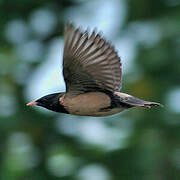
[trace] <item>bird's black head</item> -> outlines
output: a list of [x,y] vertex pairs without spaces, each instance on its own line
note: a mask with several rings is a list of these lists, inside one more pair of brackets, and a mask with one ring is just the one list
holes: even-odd
[[53,93],[55,94],[50,94],[42,97],[38,99],[35,101],[33,101],[27,104],[29,106],[35,105],[40,106],[53,111],[58,112],[64,113],[68,113],[66,109],[65,110],[64,106],[59,103],[59,98],[63,95],[65,94],[63,93]]

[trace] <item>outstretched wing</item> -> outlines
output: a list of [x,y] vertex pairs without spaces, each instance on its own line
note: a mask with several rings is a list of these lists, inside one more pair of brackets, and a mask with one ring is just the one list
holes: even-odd
[[88,92],[102,90],[108,90],[113,92],[116,91],[120,91],[121,77],[121,65],[120,58],[117,53],[111,45],[107,42],[98,34],[96,34],[94,30],[91,35],[89,35],[87,29],[83,34],[79,28],[75,29],[72,24],[68,24],[65,28],[65,39],[63,61],[63,72],[64,78],[66,85],[66,91],[75,93]]

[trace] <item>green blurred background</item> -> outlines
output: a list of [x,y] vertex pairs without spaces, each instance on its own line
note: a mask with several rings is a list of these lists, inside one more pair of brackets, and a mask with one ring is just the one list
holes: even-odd
[[[71,0],[56,0],[52,1],[42,0],[0,0],[0,180],[53,180],[57,179],[68,180],[169,180],[180,180],[180,175],[180,0],[174,0]],[[122,60],[123,68],[123,86],[122,91],[147,100],[155,101],[165,104],[164,108],[141,109],[135,108],[116,115],[103,118],[80,117],[55,113],[36,107],[25,107],[26,103],[47,94],[61,91],[65,89],[61,71],[63,40],[63,30],[66,22],[73,22],[77,26],[81,26],[84,31],[87,27],[101,29],[104,35],[116,48]]]

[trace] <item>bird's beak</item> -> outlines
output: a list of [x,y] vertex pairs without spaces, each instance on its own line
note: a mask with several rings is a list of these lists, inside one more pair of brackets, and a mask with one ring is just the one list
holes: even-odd
[[33,102],[29,102],[29,103],[25,105],[28,106],[32,106],[37,105],[37,102],[35,101],[31,101]]

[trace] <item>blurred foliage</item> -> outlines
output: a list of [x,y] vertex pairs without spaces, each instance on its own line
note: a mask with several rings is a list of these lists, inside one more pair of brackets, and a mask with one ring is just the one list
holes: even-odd
[[[133,60],[134,68],[124,75],[123,91],[145,99],[160,102],[166,106],[164,108],[142,109],[133,109],[117,115],[104,118],[87,118],[39,111],[35,108],[29,108],[25,107],[28,98],[25,90],[29,82],[30,77],[34,70],[39,68],[47,54],[49,45],[53,39],[62,36],[68,10],[74,8],[74,11],[79,11],[78,7],[88,4],[88,1],[62,0],[49,1],[45,0],[34,1],[16,0],[0,0],[0,123],[0,180],[23,180],[27,179],[38,180],[54,179],[71,180],[75,179],[86,180],[117,180],[121,179],[126,180],[165,180],[180,179],[180,65],[180,2],[176,0],[132,0],[122,1],[126,6],[126,17],[122,27],[119,26],[117,38],[127,33],[136,44]],[[43,19],[41,25],[49,23],[49,32],[45,28],[41,31],[35,30],[33,24],[34,12],[45,9],[47,18],[51,18],[55,21]],[[41,53],[37,56],[31,52],[29,57],[19,55],[24,51],[23,44],[30,41],[32,44],[31,48],[36,49],[35,45],[41,49]],[[120,24],[119,16],[116,23]],[[86,130],[90,134],[86,137]],[[33,42],[38,40],[39,44]],[[91,12],[90,8],[87,12]]]

